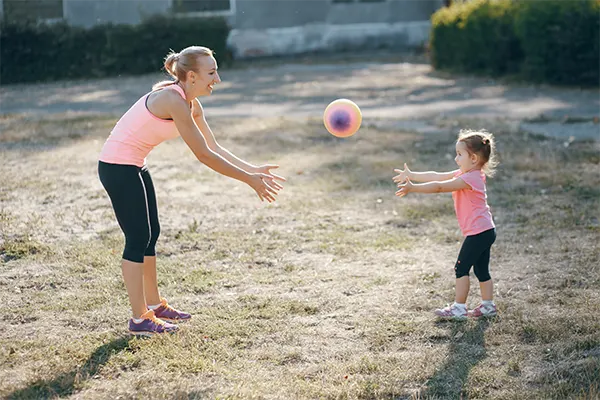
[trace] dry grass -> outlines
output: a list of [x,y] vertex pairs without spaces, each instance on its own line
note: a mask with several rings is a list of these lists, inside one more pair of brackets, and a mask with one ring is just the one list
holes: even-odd
[[[497,177],[489,181],[488,194],[499,230],[491,264],[500,314],[495,320],[440,323],[431,318],[431,310],[453,300],[453,266],[461,241],[449,195],[393,197],[392,169],[407,161],[412,168],[451,169],[455,131],[437,135],[390,131],[366,126],[352,139],[338,140],[325,133],[319,120],[270,119],[210,121],[222,143],[240,156],[258,162],[277,162],[289,180],[276,205],[260,204],[248,187],[220,176],[198,163],[180,140],[166,143],[154,151],[149,162],[157,190],[163,232],[158,244],[160,288],[172,304],[195,315],[178,335],[141,340],[126,336],[126,321],[130,313],[119,267],[122,237],[96,173],[96,157],[114,119],[104,117],[71,119],[55,116],[37,122],[13,116],[0,119],[0,287],[2,331],[0,338],[0,398],[75,397],[79,398],[462,399],[594,399],[600,394],[600,266],[598,249],[600,180],[598,142],[564,143],[497,127],[501,163]],[[476,305],[479,294],[474,280],[469,305]]]

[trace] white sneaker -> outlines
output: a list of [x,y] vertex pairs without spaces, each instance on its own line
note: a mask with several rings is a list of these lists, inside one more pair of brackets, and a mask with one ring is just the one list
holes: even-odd
[[434,314],[440,318],[446,319],[463,320],[467,318],[467,312],[466,308],[457,307],[453,304],[441,309],[435,309]]
[[474,309],[468,312],[468,316],[472,318],[489,317],[495,316],[497,313],[497,309],[495,304],[487,305],[481,304]]

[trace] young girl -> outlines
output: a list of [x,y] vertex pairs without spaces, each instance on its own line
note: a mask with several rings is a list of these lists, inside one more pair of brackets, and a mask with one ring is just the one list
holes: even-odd
[[160,232],[160,228],[154,186],[146,164],[146,157],[154,147],[166,140],[181,136],[198,160],[219,173],[246,183],[255,190],[260,200],[275,201],[275,196],[282,187],[276,180],[286,180],[270,171],[278,166],[270,164],[255,166],[240,159],[218,144],[204,116],[202,107],[196,97],[211,95],[214,85],[221,82],[213,52],[205,47],[191,46],[178,53],[172,52],[165,58],[164,69],[175,79],[158,83],[126,112],[116,124],[100,152],[98,170],[100,180],[110,198],[118,222],[125,236],[125,246],[122,259],[122,272],[134,316],[129,321],[129,332],[138,335],[148,335],[176,331],[178,326],[167,322],[187,321],[191,316],[172,307],[158,293],[155,245]]
[[[435,314],[442,318],[463,319],[468,316],[473,317],[492,316],[496,314],[496,307],[493,301],[493,282],[489,273],[490,249],[496,238],[496,230],[487,201],[485,182],[486,176],[492,176],[496,165],[493,135],[487,132],[469,131],[461,131],[457,141],[455,162],[460,166],[458,170],[443,173],[437,172],[411,172],[405,163],[404,170],[395,169],[400,174],[393,178],[399,189],[395,195],[402,197],[411,192],[420,193],[429,193],[452,192],[456,214],[462,232],[465,237],[455,266],[456,280],[456,291],[454,304],[442,309],[435,310]],[[472,311],[467,312],[466,303],[470,285],[469,274],[472,265],[475,274],[480,283],[482,303]],[[413,185],[412,181],[427,182]]]

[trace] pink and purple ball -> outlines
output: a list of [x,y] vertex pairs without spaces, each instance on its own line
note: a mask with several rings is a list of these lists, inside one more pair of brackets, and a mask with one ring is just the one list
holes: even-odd
[[350,100],[346,99],[337,99],[329,104],[326,108],[323,116],[326,129],[333,135],[337,137],[344,138],[351,136],[359,130],[362,120],[362,115],[358,106]]

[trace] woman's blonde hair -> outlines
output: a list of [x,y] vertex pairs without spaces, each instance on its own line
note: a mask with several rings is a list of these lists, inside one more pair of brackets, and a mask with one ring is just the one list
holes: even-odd
[[481,131],[461,130],[458,138],[458,142],[464,142],[470,154],[477,154],[482,161],[481,168],[485,175],[490,176],[494,175],[496,166],[498,165],[496,158],[495,143],[493,134],[485,131]]
[[200,46],[191,46],[184,49],[178,53],[172,50],[169,53],[166,57],[164,63],[164,68],[170,76],[176,79],[174,80],[167,80],[156,83],[151,89],[154,90],[179,82],[185,82],[188,71],[198,71],[199,67],[199,62],[198,60],[200,56],[214,56],[214,51],[206,47]]

